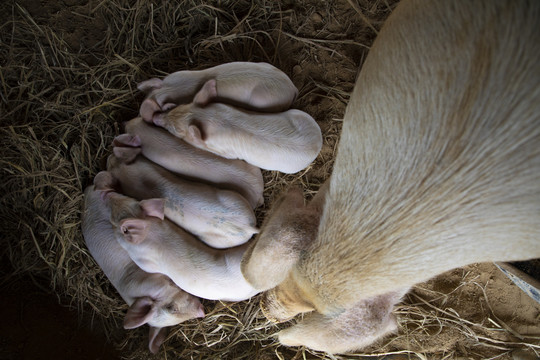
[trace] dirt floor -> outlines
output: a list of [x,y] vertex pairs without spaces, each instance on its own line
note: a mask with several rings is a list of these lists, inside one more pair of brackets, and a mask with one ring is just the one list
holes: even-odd
[[2,319],[0,326],[0,359],[4,360],[41,359],[50,359],[111,360],[120,359],[120,353],[108,342],[103,330],[96,326],[92,326],[91,322],[96,320],[90,318],[89,313],[80,317],[76,311],[60,305],[57,297],[39,288],[28,278],[18,278],[0,287],[0,315]]
[[[501,345],[498,341],[504,341],[505,336],[500,336],[501,330],[506,329],[516,336],[513,340],[517,343],[526,335],[537,337],[540,330],[540,305],[520,290],[500,271],[492,264],[477,264],[446,273],[427,283],[417,286],[408,297],[408,301],[414,303],[423,298],[431,298],[434,294],[438,294],[438,308],[432,308],[436,312],[443,311],[457,322],[455,327],[447,332],[442,336],[432,336],[438,333],[438,323],[428,327],[419,327],[426,337],[417,344],[425,350],[431,348],[439,352],[444,349],[449,352],[453,349],[467,348],[477,341],[494,348]],[[479,325],[485,326],[484,332],[487,338],[482,340],[482,335],[475,337],[462,337],[469,329]],[[479,347],[474,345],[470,351],[481,357],[489,358],[489,352],[485,349],[474,351],[474,347]],[[533,351],[530,358],[536,358]],[[489,342],[483,342],[488,338],[492,338]],[[415,343],[409,343],[410,347]]]
[[259,223],[277,195],[292,182],[301,183],[309,197],[331,172],[344,110],[358,70],[378,30],[397,2],[378,0],[291,1],[273,2],[261,1],[202,2],[193,0],[152,4],[144,1],[110,0],[19,0],[0,3],[0,68],[1,86],[0,130],[1,172],[0,199],[2,276],[0,280],[0,359],[218,359],[362,359],[372,355],[382,359],[539,359],[540,349],[540,305],[523,293],[491,264],[473,265],[447,273],[414,289],[396,309],[400,331],[358,354],[333,356],[308,350],[280,347],[273,336],[280,327],[267,323],[258,308],[258,297],[241,303],[204,302],[207,316],[203,321],[192,320],[173,328],[160,354],[150,357],[146,347],[147,328],[128,331],[121,328],[125,305],[86,250],[80,232],[81,192],[103,166],[103,159],[109,154],[112,137],[121,132],[121,122],[136,116],[143,95],[136,90],[136,83],[151,77],[161,77],[173,71],[204,68],[231,61],[269,61],[289,75],[300,92],[294,106],[313,115],[324,134],[324,147],[313,165],[301,173],[287,176],[274,172],[265,172],[265,205],[258,210]]

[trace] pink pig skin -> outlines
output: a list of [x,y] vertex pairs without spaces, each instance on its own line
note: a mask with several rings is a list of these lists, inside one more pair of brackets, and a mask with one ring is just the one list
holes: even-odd
[[189,103],[193,101],[199,105],[204,106],[211,102],[222,102],[253,110],[267,112],[276,112],[288,109],[297,96],[298,91],[286,74],[272,65],[265,63],[239,62],[233,62],[198,71],[178,71],[167,76],[162,80],[155,78],[138,83],[139,90],[147,93],[147,97],[143,102],[140,109],[140,114],[146,121],[150,121],[156,113],[166,111],[180,104]]
[[178,285],[193,295],[212,300],[236,301],[245,300],[258,293],[243,277],[240,268],[241,259],[248,244],[227,249],[214,249],[201,242],[178,226],[164,217],[165,199],[150,199],[139,202],[133,199],[115,192],[108,192],[106,196],[107,202],[111,208],[111,220],[117,239],[133,260],[144,270],[150,272],[157,272],[167,275]]
[[245,197],[253,208],[263,203],[263,193],[264,183],[260,169],[241,160],[235,160],[225,159],[209,152],[196,148],[177,138],[163,129],[144,122],[141,118],[135,118],[125,124],[125,130],[127,134],[122,134],[115,139],[114,146],[140,146],[145,157],[170,171],[186,177],[196,179],[214,185],[219,188],[233,190]]
[[207,244],[216,248],[226,248],[236,246],[246,242],[257,232],[255,215],[248,202],[236,192],[218,189],[209,185],[186,180],[153,163],[142,156],[137,156],[141,149],[136,148],[120,148],[114,147],[114,154],[108,158],[108,169],[114,179],[118,180],[122,193],[131,197],[141,200],[156,197],[162,197],[166,199],[165,206],[165,216],[172,221],[194,235]]
[[204,313],[202,306],[198,299],[179,288],[165,275],[148,273],[139,268],[131,259],[115,238],[110,220],[110,210],[102,198],[102,192],[94,190],[94,186],[89,186],[85,191],[85,199],[82,220],[82,229],[84,238],[89,251],[123,299],[130,307],[126,315],[124,324],[125,328],[132,328],[140,326],[147,322],[150,326],[149,347],[152,352],[156,353],[165,337],[165,327],[175,325],[192,318],[203,317]]
[[268,114],[244,110],[233,106],[219,103],[213,103],[203,107],[192,103],[178,106],[167,113],[157,115],[152,119],[156,125],[163,127],[171,133],[198,148],[206,150],[223,157],[231,159],[242,159],[251,164],[267,170],[276,170],[286,173],[295,173],[307,167],[318,155],[322,146],[322,136],[320,128],[314,119],[308,114],[299,110],[293,109],[284,112]]

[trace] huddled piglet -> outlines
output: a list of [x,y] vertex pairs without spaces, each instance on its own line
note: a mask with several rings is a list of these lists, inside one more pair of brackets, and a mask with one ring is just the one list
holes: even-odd
[[270,64],[264,63],[242,62],[231,62],[203,70],[193,71],[179,71],[168,75],[162,80],[156,78],[144,81],[138,84],[138,89],[148,94],[140,109],[140,114],[147,121],[151,121],[155,114],[169,110],[177,105],[194,102],[199,105],[204,106],[211,102],[221,102],[240,106],[251,110],[267,112],[278,112],[288,109],[297,96],[298,91],[286,74]]
[[202,107],[194,103],[177,106],[169,112],[155,115],[152,119],[153,123],[166,129],[171,133],[196,147],[230,159],[242,159],[251,164],[267,170],[276,170],[286,173],[295,173],[307,167],[318,155],[322,146],[322,137],[320,128],[312,117],[304,112],[294,109],[276,113],[263,113],[247,110],[221,103],[212,103]]
[[144,156],[153,162],[175,173],[185,177],[211,184],[219,188],[236,191],[247,199],[253,209],[262,204],[264,183],[260,169],[243,161],[227,159],[194,147],[190,145],[161,128],[145,122],[140,118],[136,118],[127,122],[124,127],[126,133],[118,136],[114,139],[113,145],[118,147],[125,146],[140,147]]
[[124,327],[128,329],[135,328],[145,324],[150,325],[149,348],[153,353],[157,352],[165,337],[165,327],[175,325],[192,318],[203,317],[204,313],[202,305],[196,297],[183,291],[166,276],[162,274],[152,274],[144,271],[138,266],[133,261],[116,239],[110,219],[111,215],[110,208],[103,198],[103,192],[95,189],[94,186],[89,186],[85,191],[82,225],[83,236],[89,251],[123,299],[129,306],[124,322]]
[[[196,236],[208,245],[217,248],[225,248],[232,247],[245,243],[257,232],[255,214],[247,201],[239,194],[233,191],[219,189],[203,183],[186,180],[155,164],[138,153],[142,151],[138,148],[126,147],[114,147],[113,154],[109,157],[107,167],[110,174],[118,182],[123,194],[141,200],[152,198],[165,198],[165,216],[179,226]],[[100,173],[96,176],[102,176],[107,175]]]
[[257,290],[268,290],[260,303],[265,314],[272,320],[283,321],[303,312],[316,311],[295,325],[279,333],[280,343],[287,345],[303,345],[329,352],[345,352],[359,349],[393,328],[389,318],[392,307],[409,288],[446,271],[476,262],[527,260],[540,257],[540,2],[507,0],[470,1],[466,0],[403,0],[389,17],[374,43],[361,70],[345,114],[336,160],[321,207],[308,206],[294,189],[275,205],[242,264],[244,275]]
[[[83,232],[91,252],[121,295],[131,306],[126,317],[126,327],[136,327],[148,322],[151,326],[150,350],[156,352],[165,335],[161,327],[177,324],[187,318],[203,316],[202,308],[195,296],[211,300],[237,301],[248,299],[259,291],[244,278],[241,269],[241,261],[248,247],[247,241],[258,231],[253,209],[262,204],[264,183],[260,167],[292,173],[302,170],[314,160],[323,145],[319,126],[309,115],[298,110],[288,110],[299,92],[286,75],[270,64],[235,62],[199,71],[179,71],[164,78],[147,80],[137,86],[148,95],[140,107],[141,116],[124,124],[125,132],[113,140],[113,153],[108,160],[107,170],[97,174],[94,181],[95,187],[87,190],[87,209],[83,217]],[[184,126],[192,136],[177,136],[163,128],[172,117],[178,117],[178,128]],[[196,115],[190,118],[186,111]]]
[[164,208],[165,204],[164,199],[150,199],[139,201],[116,192],[110,187],[105,192],[105,200],[111,211],[111,221],[116,239],[129,254],[132,260],[144,270],[148,272],[165,274],[181,288],[193,295],[212,300],[238,301],[247,299],[258,293],[244,278],[240,269],[240,263],[246,248],[247,244],[227,249],[214,249],[203,243],[177,225],[165,218]]

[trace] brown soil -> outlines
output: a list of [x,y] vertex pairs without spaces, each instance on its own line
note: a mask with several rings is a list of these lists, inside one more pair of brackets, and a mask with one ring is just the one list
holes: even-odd
[[[457,323],[438,334],[441,324],[419,327],[411,323],[406,325],[406,333],[415,334],[415,342],[408,342],[401,345],[406,348],[429,349],[436,352],[451,352],[457,349],[471,349],[475,353],[473,344],[479,342],[495,347],[499,345],[496,341],[508,341],[507,334],[502,334],[501,329],[506,329],[516,336],[511,341],[519,342],[526,336],[538,337],[540,333],[540,305],[519,289],[500,271],[492,264],[476,264],[448,272],[425,284],[420,284],[407,297],[406,303],[416,304],[420,298],[437,299],[431,302],[430,311],[437,313],[447,312],[450,316],[446,321],[453,320]],[[473,328],[481,329],[477,335],[493,340],[488,341],[472,336],[467,336],[467,328]],[[489,357],[490,353],[488,348],[481,349],[477,344],[476,354],[485,358]],[[510,359],[510,354],[502,357]],[[419,336],[418,332],[422,332],[424,336]]]

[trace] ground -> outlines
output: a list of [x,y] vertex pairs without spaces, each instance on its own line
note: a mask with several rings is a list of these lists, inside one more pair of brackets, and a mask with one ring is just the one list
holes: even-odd
[[0,286],[0,315],[2,319],[0,327],[0,359],[5,360],[36,359],[50,359],[111,360],[120,359],[120,353],[108,342],[106,337],[99,328],[90,324],[92,320],[89,313],[79,318],[77,311],[60,305],[57,297],[39,288],[28,278],[20,278],[15,281],[10,281]]

